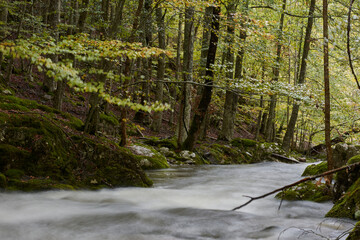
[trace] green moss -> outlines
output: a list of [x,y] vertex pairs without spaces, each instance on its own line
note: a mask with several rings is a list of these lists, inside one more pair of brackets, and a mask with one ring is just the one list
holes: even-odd
[[302,176],[311,176],[315,175],[320,174],[327,171],[327,162],[325,161],[318,164],[314,164],[307,166],[302,174]]
[[102,120],[112,125],[117,126],[119,125],[119,122],[114,115],[115,114],[106,115],[108,114],[101,113],[100,116],[100,120]]
[[6,188],[7,186],[7,179],[5,175],[1,173],[0,174],[0,190],[2,188]]
[[332,195],[330,189],[324,184],[316,184],[315,182],[311,181],[307,181],[277,194],[275,197],[281,199],[291,201],[300,200],[304,200],[318,202],[328,201],[332,199]]
[[30,154],[29,152],[9,144],[0,144],[0,171],[6,169],[4,168],[13,167],[17,167],[19,164],[22,165]]
[[157,137],[148,137],[142,141],[144,142],[144,143],[151,146],[159,147],[166,147],[173,150],[177,149],[177,143],[176,138],[160,139]]
[[360,222],[357,222],[355,226],[352,231],[351,231],[349,235],[346,239],[347,240],[359,240],[360,238]]
[[165,156],[164,156],[153,148],[153,147],[146,145],[137,143],[136,145],[143,147],[151,151],[152,155],[152,156],[135,156],[139,161],[142,168],[142,169],[146,170],[153,169],[160,169],[169,168],[169,165]]
[[246,163],[248,162],[246,158],[239,150],[226,145],[217,144],[213,144],[209,145],[205,144],[199,147],[199,151],[203,152],[203,154],[208,161],[213,164],[239,164]]
[[326,214],[326,217],[344,218],[348,218],[355,219],[355,212],[360,209],[360,177],[348,190],[335,204],[331,210]]
[[258,143],[259,142],[250,139],[236,138],[231,141],[231,145],[237,147],[256,147]]
[[10,169],[6,171],[5,174],[8,178],[13,179],[21,179],[21,177],[25,175],[24,171],[19,169]]
[[348,160],[347,165],[355,164],[354,163],[360,162],[360,155],[357,155],[352,157]]

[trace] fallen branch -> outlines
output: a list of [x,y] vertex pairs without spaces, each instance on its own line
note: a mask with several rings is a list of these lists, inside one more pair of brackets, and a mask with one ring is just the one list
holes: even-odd
[[345,166],[335,169],[316,175],[304,178],[298,181],[293,183],[274,190],[270,192],[257,197],[245,196],[245,197],[251,198],[247,202],[231,210],[233,211],[237,210],[249,204],[253,201],[259,199],[264,198],[275,193],[279,192],[297,185],[301,183],[306,182],[311,180],[315,180],[317,178],[323,177],[340,171],[348,169],[349,170],[354,167],[360,166],[360,162],[358,162],[353,164]]

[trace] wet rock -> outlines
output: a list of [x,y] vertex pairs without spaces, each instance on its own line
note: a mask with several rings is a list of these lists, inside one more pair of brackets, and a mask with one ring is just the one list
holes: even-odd
[[133,145],[129,147],[132,151],[134,154],[139,155],[150,157],[153,157],[154,155],[153,151],[152,151],[149,149],[143,146],[137,145]]
[[196,156],[196,154],[187,150],[182,150],[184,151],[181,151],[179,155],[183,158],[190,160],[194,159]]

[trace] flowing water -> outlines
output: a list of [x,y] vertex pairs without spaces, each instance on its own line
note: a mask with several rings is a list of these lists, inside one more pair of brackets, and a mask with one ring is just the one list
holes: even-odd
[[343,232],[351,228],[354,223],[322,218],[331,207],[331,203],[317,203],[302,201],[290,202],[284,201],[279,209],[280,202],[271,196],[255,201],[242,209],[234,212],[229,210],[249,200],[244,195],[257,196],[299,179],[306,164],[262,163],[251,165],[181,167],[149,172],[149,176],[154,180],[154,188],[124,188],[96,191],[54,191],[38,193],[0,193],[0,240],[136,240],[221,239],[225,240],[268,239],[335,239]]

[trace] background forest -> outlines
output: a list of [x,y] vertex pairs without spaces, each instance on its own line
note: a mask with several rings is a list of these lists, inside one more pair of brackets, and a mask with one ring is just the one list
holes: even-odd
[[[132,122],[151,127],[154,132],[176,133],[180,145],[191,150],[196,136],[204,140],[208,132],[212,138],[230,140],[236,136],[280,142],[285,150],[293,149],[305,150],[313,143],[323,143],[324,117],[324,97],[322,3],[314,1],[236,1],[163,1],[143,0],[137,1],[45,0],[29,1],[1,1],[1,73],[3,85],[11,85],[14,71],[23,73],[15,79],[25,88],[41,89],[56,109],[72,111],[85,122],[84,131],[93,134],[98,131],[99,118],[104,115],[113,116],[120,124],[119,133],[121,145],[125,145],[127,141],[126,126]],[[347,31],[348,25],[349,1],[329,1],[329,41],[332,138],[352,133],[347,141],[357,143],[357,135],[358,107],[358,91],[349,64],[347,45],[348,39],[353,68],[356,73],[358,46],[358,6],[356,1],[351,10],[351,32]],[[81,107],[71,106],[73,98],[80,97],[79,93],[86,92],[86,104]],[[36,99],[40,94],[25,90],[27,97]],[[198,128],[191,127],[192,120]],[[163,122],[171,127],[163,128]],[[211,62],[211,52],[215,55]]]

